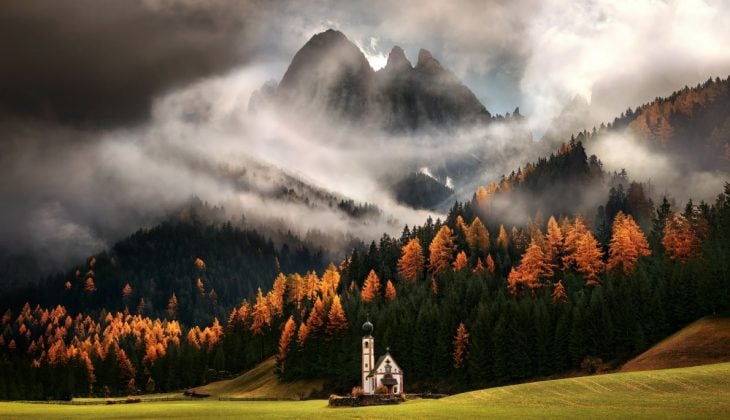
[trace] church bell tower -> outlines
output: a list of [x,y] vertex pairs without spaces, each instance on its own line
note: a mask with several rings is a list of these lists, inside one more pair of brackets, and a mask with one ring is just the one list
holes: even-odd
[[373,325],[368,319],[363,325],[362,328],[366,335],[362,338],[362,387],[365,394],[373,394],[374,390],[373,381],[373,376],[369,377],[371,370],[375,369],[374,362],[375,364],[374,351],[374,338],[372,337]]

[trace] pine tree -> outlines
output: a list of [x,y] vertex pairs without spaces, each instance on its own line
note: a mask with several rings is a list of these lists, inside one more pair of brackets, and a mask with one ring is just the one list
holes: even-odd
[[365,302],[370,302],[374,299],[379,295],[380,287],[380,280],[374,270],[371,270],[364,284],[361,295],[361,299]]
[[495,264],[494,259],[493,259],[491,254],[489,254],[486,259],[487,267],[490,274],[494,274],[495,272]]
[[435,274],[443,271],[450,267],[455,248],[453,232],[448,226],[443,225],[434,238],[429,247],[429,271]]
[[464,364],[468,356],[469,334],[463,322],[461,322],[458,327],[454,338],[453,345],[454,348],[452,356],[455,368],[461,368]]
[[396,290],[391,280],[388,280],[386,284],[385,293],[385,298],[387,301],[391,301],[391,302],[395,300],[397,295]]

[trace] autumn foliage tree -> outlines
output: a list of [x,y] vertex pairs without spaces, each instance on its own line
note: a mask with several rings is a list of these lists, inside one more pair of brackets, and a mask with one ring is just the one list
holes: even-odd
[[422,248],[418,239],[410,239],[406,245],[402,249],[402,254],[397,265],[399,274],[407,281],[412,283],[416,281],[422,272],[424,265],[424,257]]
[[466,233],[466,239],[471,251],[482,255],[489,251],[489,245],[490,239],[488,230],[478,217],[475,217],[468,229]]
[[385,291],[385,298],[387,301],[391,301],[391,302],[395,300],[397,295],[396,290],[391,280],[388,280],[386,284]]
[[464,251],[462,251],[457,254],[455,261],[454,259],[453,268],[453,270],[456,272],[463,270],[467,265],[468,263],[467,257]]
[[370,302],[376,298],[379,294],[380,288],[380,280],[374,270],[371,270],[367,277],[363,287],[361,295],[361,299],[365,302]]
[[450,268],[455,247],[453,231],[447,226],[443,225],[434,238],[429,246],[429,268],[430,272],[435,274]]
[[271,312],[268,300],[264,297],[260,288],[258,288],[257,296],[252,315],[253,320],[250,328],[254,335],[263,335],[264,331],[271,323]]
[[463,322],[461,322],[458,327],[454,338],[453,345],[454,347],[452,355],[454,366],[456,369],[461,368],[464,364],[468,356],[469,334]]
[[333,299],[331,307],[328,316],[327,324],[325,332],[328,337],[331,337],[348,328],[348,323],[343,309],[341,303],[339,295],[335,295]]
[[609,259],[606,268],[609,270],[618,270],[620,267],[625,275],[630,275],[635,269],[639,258],[643,256],[647,256],[651,254],[648,243],[643,233],[632,217],[621,212],[616,215],[613,224],[613,231],[609,251]]
[[546,239],[548,250],[548,256],[553,264],[560,266],[561,262],[560,260],[564,249],[564,238],[559,226],[555,218],[551,216],[548,221]]
[[513,267],[508,277],[508,288],[513,295],[523,286],[533,290],[541,286],[540,279],[550,277],[554,274],[553,267],[539,245],[533,240],[524,254],[520,263],[517,267]]
[[699,237],[688,220],[682,215],[671,212],[667,218],[663,231],[662,245],[664,246],[667,255],[670,259],[684,263],[699,257],[701,244]]
[[583,275],[587,285],[596,285],[600,284],[600,273],[604,270],[605,264],[603,261],[603,251],[598,242],[590,231],[586,231],[580,237],[575,245],[574,258],[576,270]]
[[278,345],[277,360],[277,367],[280,372],[285,372],[285,364],[288,354],[290,346],[295,334],[296,328],[296,324],[294,320],[293,316],[290,316],[285,324],[280,337]]

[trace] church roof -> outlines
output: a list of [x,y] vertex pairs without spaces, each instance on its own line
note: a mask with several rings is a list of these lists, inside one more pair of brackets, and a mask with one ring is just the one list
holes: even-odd
[[388,350],[384,355],[380,356],[368,375],[367,378],[371,377],[375,374],[377,370],[382,364],[386,358],[387,357],[389,357],[393,365],[398,366],[395,362],[394,358],[390,354]]

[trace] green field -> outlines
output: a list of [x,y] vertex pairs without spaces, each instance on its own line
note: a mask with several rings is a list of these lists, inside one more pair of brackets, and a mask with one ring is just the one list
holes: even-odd
[[201,418],[205,417],[246,418],[452,418],[465,419],[479,417],[520,418],[533,417],[588,418],[730,418],[730,363],[656,371],[622,373],[548,381],[482,390],[457,395],[440,400],[413,400],[400,405],[360,408],[329,408],[324,400],[267,402],[224,402],[212,400],[204,401],[158,402],[117,405],[80,406],[0,402],[0,418],[94,418],[101,419],[124,418]]

